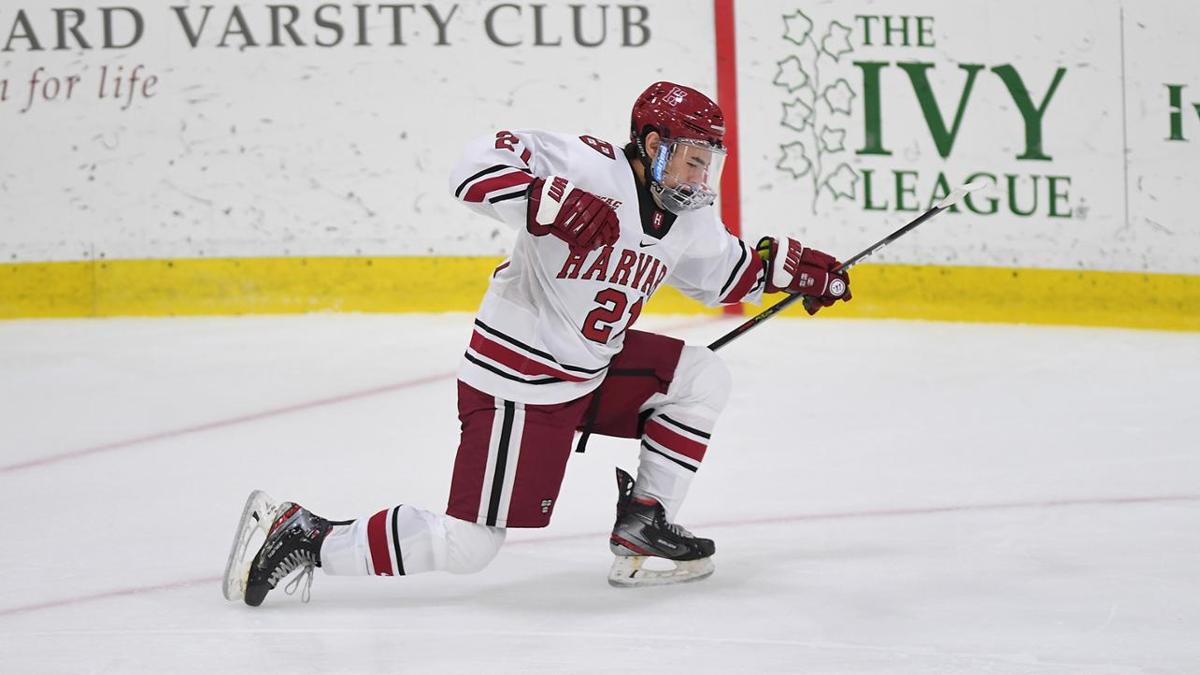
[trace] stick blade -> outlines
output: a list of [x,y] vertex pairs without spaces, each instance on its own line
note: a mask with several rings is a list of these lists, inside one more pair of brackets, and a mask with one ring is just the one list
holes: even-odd
[[955,205],[959,202],[969,193],[982,189],[986,184],[982,181],[978,180],[963,185],[950,192],[947,196],[935,204],[935,207],[939,209],[945,209]]

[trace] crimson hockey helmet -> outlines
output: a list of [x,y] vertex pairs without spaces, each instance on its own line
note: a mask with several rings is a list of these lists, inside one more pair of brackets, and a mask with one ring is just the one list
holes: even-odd
[[[668,82],[656,82],[646,89],[634,103],[631,118],[631,140],[635,143],[647,174],[651,193],[662,208],[675,214],[711,205],[715,200],[725,153],[723,142],[725,130],[724,116],[717,104],[696,89]],[[646,136],[651,131],[657,132],[663,140],[654,157],[650,157],[645,144]]]
[[649,86],[635,101],[631,117],[631,140],[641,146],[646,132],[650,130],[656,131],[665,139],[690,139],[703,142],[715,148],[722,148],[725,129],[725,119],[720,107],[713,101],[697,90],[670,82],[660,81]]

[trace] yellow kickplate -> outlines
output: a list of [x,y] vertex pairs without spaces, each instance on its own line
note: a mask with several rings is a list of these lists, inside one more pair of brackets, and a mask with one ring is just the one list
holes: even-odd
[[[316,258],[255,258],[98,261],[0,264],[0,318],[265,314],[323,311],[370,312],[413,312],[474,311],[501,257],[320,257]],[[1092,271],[898,265],[861,265],[852,271],[853,302],[822,310],[822,316],[854,318],[886,318],[1104,326],[1200,331],[1200,276]],[[663,286],[646,308],[653,313],[720,313],[688,299],[675,290]],[[804,316],[798,306],[787,313]],[[762,309],[750,306],[747,314]]]

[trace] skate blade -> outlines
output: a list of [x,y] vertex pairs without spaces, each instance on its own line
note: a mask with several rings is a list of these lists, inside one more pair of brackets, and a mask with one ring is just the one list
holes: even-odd
[[271,497],[261,490],[253,490],[247,498],[226,565],[223,580],[223,594],[226,599],[232,601],[240,601],[244,599],[248,576],[256,549],[250,549],[250,544],[257,532],[262,532],[264,541],[279,507]]
[[623,588],[668,585],[698,581],[712,575],[716,568],[711,557],[687,561],[668,561],[675,565],[673,569],[665,570],[650,569],[643,567],[650,556],[619,556],[615,556],[608,579],[610,585]]

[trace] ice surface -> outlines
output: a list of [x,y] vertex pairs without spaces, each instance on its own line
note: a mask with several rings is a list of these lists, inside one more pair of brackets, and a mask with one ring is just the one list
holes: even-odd
[[[310,605],[276,591],[258,610],[223,601],[218,578],[245,494],[256,486],[335,518],[353,518],[399,502],[443,508],[457,436],[453,372],[470,329],[470,316],[309,315],[300,317],[2,322],[0,335],[0,673],[589,673],[593,672],[1018,673],[1200,672],[1200,341],[1196,334],[907,322],[776,319],[722,350],[735,375],[735,391],[680,521],[718,544],[717,573],[705,582],[670,588],[619,590],[606,585],[607,536],[615,498],[612,465],[635,466],[635,443],[594,437],[586,454],[573,456],[553,525],[546,530],[516,531],[491,567],[474,577],[439,574],[393,579],[316,577]],[[730,322],[647,316],[642,322],[703,345],[734,325]]]

